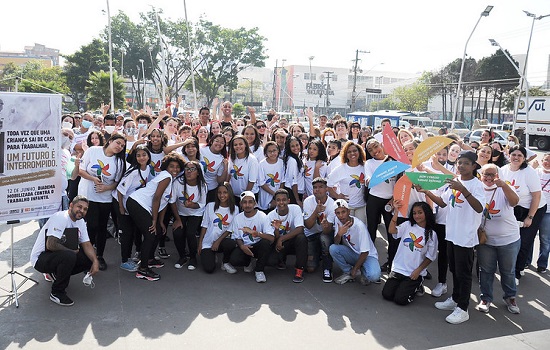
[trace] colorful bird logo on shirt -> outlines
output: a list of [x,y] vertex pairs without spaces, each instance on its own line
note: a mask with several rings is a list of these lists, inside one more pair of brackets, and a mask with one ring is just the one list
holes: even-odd
[[311,175],[310,170],[313,168],[308,167],[307,163],[304,167],[304,171],[305,177],[310,177]]
[[461,194],[461,192],[453,189],[450,198],[451,206],[453,207],[456,205],[454,204],[459,204],[464,202],[465,201],[459,198],[459,197]]
[[355,244],[351,242],[351,235],[347,234],[349,235],[346,235],[344,236],[350,246],[354,247],[355,245]]
[[492,217],[490,216],[497,214],[501,211],[497,209],[494,209],[495,205],[495,201],[494,200],[489,204],[490,203],[486,203],[483,213],[484,217],[487,219],[491,220]]
[[323,211],[322,213],[319,214],[317,218],[317,223],[320,224],[321,224],[324,219],[325,219],[325,215]]
[[186,192],[182,191],[183,196],[178,198],[179,200],[183,202],[188,201],[193,201],[195,197],[195,195],[193,192],[190,197]]
[[241,173],[242,167],[238,167],[235,165],[233,165],[233,170],[232,168],[231,173],[234,179],[237,180],[239,176],[245,176],[243,175],[245,174]]
[[203,166],[204,173],[205,172],[215,172],[214,165],[215,167],[215,161],[210,162],[208,158],[203,156],[204,160],[200,162]]
[[97,162],[98,164],[93,165],[91,168],[96,170],[96,175],[99,176],[103,174],[104,175],[108,176],[112,175],[108,172],[109,167],[109,163],[105,165],[102,161],[98,159]]
[[151,175],[155,176],[157,172],[158,173],[160,173],[162,171],[161,168],[161,160],[158,160],[156,163],[152,161],[151,162],[150,164],[151,168],[151,172],[150,170]]
[[280,235],[284,235],[290,232],[290,226],[288,220],[285,224],[281,223],[281,225],[279,227],[279,233]]
[[266,180],[265,184],[269,184],[271,187],[275,187],[275,184],[280,183],[279,174],[277,171],[275,175],[271,174],[267,174],[267,176],[270,178]]
[[361,185],[364,184],[365,178],[365,177],[364,173],[361,173],[360,176],[354,175],[349,175],[354,179],[349,183],[350,187],[356,186],[357,188],[361,188]]
[[520,186],[518,185],[517,187],[515,184],[515,179],[513,179],[512,182],[508,181],[508,180],[504,182],[507,184],[511,186],[516,190],[518,190]]
[[213,221],[214,224],[218,224],[218,226],[220,230],[223,229],[223,226],[226,226],[230,224],[227,222],[228,216],[228,214],[222,217],[222,215],[218,213],[216,213],[217,218]]
[[[248,237],[248,239],[252,242],[254,242],[254,236],[250,233],[245,233],[243,230],[243,239],[244,237]],[[254,225],[252,229],[254,231],[256,231],[256,226]]]
[[418,248],[420,249],[424,247],[421,243],[423,239],[423,237],[419,237],[417,238],[414,233],[411,232],[409,233],[410,237],[405,239],[404,240],[404,244],[412,251],[414,251],[414,248]]

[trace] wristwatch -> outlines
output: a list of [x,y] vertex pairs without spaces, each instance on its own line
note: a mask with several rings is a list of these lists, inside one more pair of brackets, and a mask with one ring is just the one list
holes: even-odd
[[532,220],[534,217],[534,216],[529,215],[526,217]]

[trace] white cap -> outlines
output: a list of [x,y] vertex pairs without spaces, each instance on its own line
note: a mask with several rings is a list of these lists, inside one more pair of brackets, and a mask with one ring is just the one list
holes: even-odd
[[252,197],[256,202],[256,199],[254,193],[250,191],[245,191],[240,194],[241,201],[242,200],[246,197]]
[[343,208],[349,209],[349,206],[347,202],[343,199],[338,199],[334,202],[335,206],[335,210],[340,207],[345,207]]

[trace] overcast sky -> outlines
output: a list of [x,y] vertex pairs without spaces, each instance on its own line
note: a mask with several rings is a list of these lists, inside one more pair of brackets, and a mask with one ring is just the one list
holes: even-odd
[[[481,13],[488,4],[495,6],[489,17],[482,18],[468,46],[468,54],[477,59],[490,55],[495,51],[487,39],[493,38],[514,55],[526,53],[532,20],[521,11],[526,10],[539,16],[550,14],[550,0],[495,0],[487,1],[471,0],[449,1],[436,0],[336,1],[285,0],[267,1],[237,0],[232,1],[212,0],[187,0],[188,19],[195,23],[202,15],[216,24],[232,28],[259,28],[261,34],[268,39],[266,43],[268,59],[265,66],[273,68],[276,60],[286,59],[286,65],[309,65],[309,56],[314,56],[313,66],[351,67],[357,49],[371,52],[360,56],[362,70],[368,70],[382,62],[384,66],[376,69],[411,73],[439,69],[456,58],[462,58],[465,43]],[[36,43],[59,49],[68,55],[97,36],[107,23],[105,0],[88,0],[84,1],[64,0],[45,1],[37,0],[17,0],[2,2],[2,19],[0,23],[0,49],[4,51],[22,51],[24,46]],[[550,17],[535,21],[529,61],[528,75],[531,85],[542,84],[546,79],[550,49]],[[163,9],[164,15],[173,19],[184,17],[183,0],[110,0],[111,15],[123,10],[134,20],[139,21],[138,13],[150,10],[150,4]]]

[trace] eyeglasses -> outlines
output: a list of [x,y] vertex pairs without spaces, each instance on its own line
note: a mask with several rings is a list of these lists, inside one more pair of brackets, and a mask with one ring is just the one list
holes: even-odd
[[257,127],[258,129],[265,128],[266,128],[266,125],[258,125]]
[[193,172],[197,171],[197,168],[195,167],[189,168],[191,167],[186,167],[184,170],[187,172]]
[[493,178],[497,176],[497,174],[495,173],[483,173],[482,176],[487,177],[493,177]]

